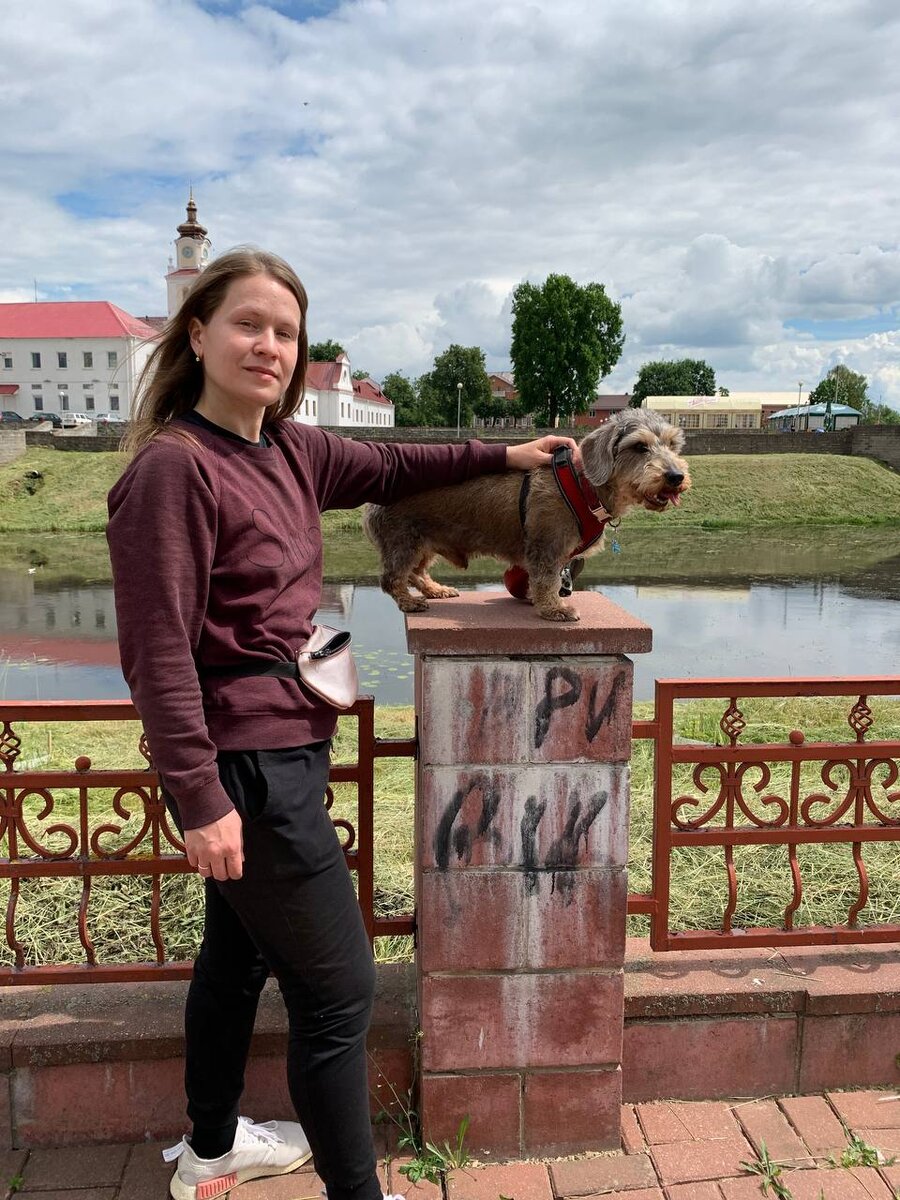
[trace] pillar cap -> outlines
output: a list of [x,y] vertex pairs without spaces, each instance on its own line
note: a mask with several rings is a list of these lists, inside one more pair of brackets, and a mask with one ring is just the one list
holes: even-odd
[[513,598],[505,591],[465,592],[455,598],[431,601],[428,611],[406,614],[408,648],[411,653],[441,656],[483,656],[609,655],[647,653],[652,649],[652,628],[600,593],[583,591],[574,593],[571,599],[580,615],[579,622],[551,622],[538,617],[531,605]]

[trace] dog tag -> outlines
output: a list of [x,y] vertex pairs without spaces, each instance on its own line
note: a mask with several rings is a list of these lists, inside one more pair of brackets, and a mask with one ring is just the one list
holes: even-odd
[[611,543],[611,550],[613,554],[619,554],[621,551],[621,546],[618,539],[614,538]]

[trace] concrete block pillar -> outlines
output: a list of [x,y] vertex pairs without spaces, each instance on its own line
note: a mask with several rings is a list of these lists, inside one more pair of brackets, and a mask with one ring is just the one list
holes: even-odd
[[479,592],[432,604],[428,612],[408,616],[408,642],[416,658],[416,705],[419,743],[416,828],[417,976],[421,1038],[420,1111],[428,1140],[451,1138],[466,1114],[471,1122],[467,1145],[473,1153],[501,1158],[619,1147],[627,842],[633,670],[628,654],[651,649],[651,629],[597,593],[576,593],[580,623],[557,624],[540,620],[531,607],[494,592]]

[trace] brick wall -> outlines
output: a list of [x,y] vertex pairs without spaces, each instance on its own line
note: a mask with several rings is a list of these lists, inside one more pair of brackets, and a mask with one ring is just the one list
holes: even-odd
[[866,456],[882,462],[900,472],[900,425],[862,425],[850,430],[852,437],[852,454]]
[[[861,426],[825,434],[797,433],[778,434],[755,431],[686,431],[686,452],[688,456],[731,454],[799,453],[857,455],[873,458],[900,471],[900,426]],[[455,441],[455,430],[444,428],[394,428],[335,429],[330,431],[355,440],[404,443],[442,443]],[[29,431],[22,433],[0,434],[0,455],[4,438],[25,439],[28,445],[65,450],[94,451],[113,451],[119,448],[120,435],[116,434],[60,437],[48,432]],[[460,441],[474,436],[485,442],[515,443],[527,441],[549,431],[543,430],[480,429],[462,431]],[[556,429],[556,434],[579,437],[584,434],[584,427],[577,429]],[[7,461],[23,452],[23,447],[0,461]]]
[[0,431],[0,465],[10,462],[24,454],[26,449],[26,433],[22,431]]

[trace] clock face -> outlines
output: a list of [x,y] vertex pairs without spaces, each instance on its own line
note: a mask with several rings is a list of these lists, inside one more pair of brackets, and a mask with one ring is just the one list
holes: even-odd
[[189,259],[193,256],[193,249],[190,247],[184,247],[182,252],[184,258]]

